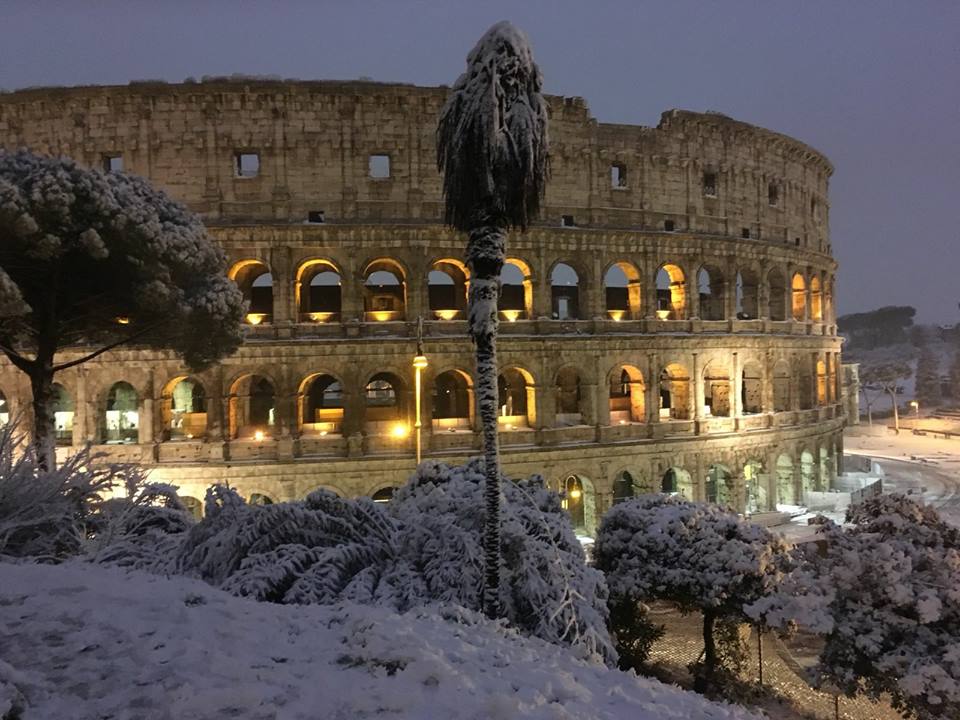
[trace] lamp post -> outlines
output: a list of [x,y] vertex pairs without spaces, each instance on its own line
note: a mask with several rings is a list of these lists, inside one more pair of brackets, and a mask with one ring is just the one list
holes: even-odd
[[919,402],[916,400],[910,402],[910,406],[915,410],[916,426],[919,427],[919,421],[920,417],[919,412]]
[[427,359],[423,353],[422,342],[422,317],[418,317],[417,324],[417,353],[413,361],[413,365],[415,372],[415,425],[416,463],[420,465],[422,454],[422,449],[421,430],[422,426],[421,419],[421,373],[428,365]]

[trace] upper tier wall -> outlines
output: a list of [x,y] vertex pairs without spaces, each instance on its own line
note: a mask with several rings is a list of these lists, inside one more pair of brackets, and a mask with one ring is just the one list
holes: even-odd
[[[85,164],[101,167],[108,156],[122,156],[123,169],[146,177],[201,214],[208,223],[304,221],[310,211],[324,210],[326,222],[435,222],[441,218],[441,184],[435,161],[435,126],[447,89],[360,82],[213,81],[196,84],[135,83],[128,86],[30,89],[0,95],[0,146],[70,156]],[[581,98],[551,97],[551,176],[541,223],[556,224],[567,214],[580,226],[682,231],[752,237],[830,253],[828,183],[832,168],[826,157],[796,140],[719,115],[673,110],[664,113],[657,128],[597,123]],[[239,152],[257,153],[260,162],[257,177],[239,177],[235,163]],[[370,177],[369,156],[389,155],[391,173],[386,179]],[[614,164],[623,176],[618,188],[610,180]]]

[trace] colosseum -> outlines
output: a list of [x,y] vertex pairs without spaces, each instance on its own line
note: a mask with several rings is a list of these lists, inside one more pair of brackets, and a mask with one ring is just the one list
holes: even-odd
[[[141,174],[197,212],[230,258],[230,273],[249,301],[245,342],[237,353],[204,372],[192,375],[172,355],[128,347],[58,375],[56,421],[61,453],[88,443],[117,460],[150,465],[154,479],[175,483],[192,504],[213,482],[226,482],[256,503],[294,499],[317,488],[384,499],[415,469],[418,433],[423,459],[460,463],[480,448],[472,394],[473,353],[463,318],[469,277],[461,258],[466,239],[444,227],[433,132],[447,88],[365,82],[214,80],[197,83],[31,89],[0,95],[0,146],[72,157],[92,167]],[[840,347],[833,304],[835,271],[828,230],[830,162],[800,141],[717,114],[669,110],[655,127],[599,123],[581,98],[550,97],[552,174],[540,219],[526,234],[512,235],[502,279],[500,361],[500,438],[506,471],[515,476],[539,473],[560,491],[580,531],[590,534],[604,510],[622,497],[653,490],[726,503],[751,514],[802,503],[806,493],[828,487],[842,449]],[[28,408],[29,383],[7,363],[0,368],[3,413]],[[413,362],[419,343],[427,363],[418,386]]]

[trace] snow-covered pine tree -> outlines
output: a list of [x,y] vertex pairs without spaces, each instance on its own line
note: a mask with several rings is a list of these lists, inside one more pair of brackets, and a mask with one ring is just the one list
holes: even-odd
[[931,409],[940,404],[942,398],[940,382],[939,359],[929,343],[921,347],[916,369],[915,384],[915,393],[922,406]]
[[491,26],[467,57],[467,71],[456,81],[440,115],[437,133],[437,164],[444,177],[445,221],[457,230],[468,233],[466,259],[470,274],[468,329],[475,345],[477,362],[476,395],[483,436],[487,483],[486,507],[484,612],[490,617],[498,617],[500,503],[497,410],[497,370],[496,347],[500,277],[505,258],[506,231],[513,226],[524,230],[537,213],[547,178],[547,106],[541,94],[542,79],[525,34],[506,21]]
[[718,664],[715,627],[718,623],[748,619],[745,608],[773,591],[792,565],[792,557],[783,540],[766,529],[742,519],[734,513],[713,504],[687,502],[665,495],[646,495],[618,504],[605,515],[594,548],[596,566],[605,573],[612,603],[664,600],[675,603],[682,612],[700,611],[703,616],[704,666],[697,676],[695,688],[702,692],[711,684]]
[[960,530],[944,522],[933,510],[901,495],[880,495],[848,511],[849,529],[826,520],[819,531],[826,553],[821,557],[814,555],[790,575],[779,596],[762,609],[771,623],[778,617],[824,635],[825,644],[814,672],[816,680],[833,684],[851,697],[861,692],[876,700],[886,693],[906,716],[927,720],[960,716]]
[[[175,351],[190,366],[197,369],[231,352],[239,345],[243,297],[233,282],[226,277],[226,258],[221,248],[210,239],[198,217],[135,175],[87,169],[68,159],[42,157],[26,151],[0,152],[0,348],[12,364],[29,377],[33,398],[33,435],[40,464],[50,466],[54,463],[54,420],[51,403],[54,374],[129,342]],[[64,348],[84,347],[82,355],[66,360],[56,357]]]

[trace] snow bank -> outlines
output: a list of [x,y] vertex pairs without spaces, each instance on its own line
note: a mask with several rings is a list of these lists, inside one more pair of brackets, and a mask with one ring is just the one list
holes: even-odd
[[0,564],[0,714],[16,701],[26,705],[23,720],[83,720],[97,718],[238,718],[287,720],[369,718],[527,718],[562,719],[625,718],[641,720],[756,718],[743,710],[716,704],[656,682],[575,659],[568,651],[540,640],[525,638],[471,612],[454,608],[418,608],[402,616],[383,608],[347,604],[335,606],[285,606],[234,597],[199,581],[74,562],[58,566]]

